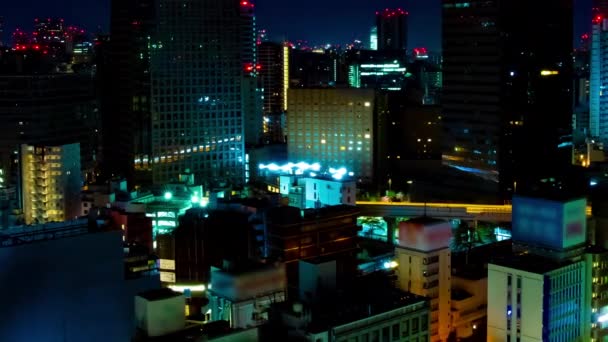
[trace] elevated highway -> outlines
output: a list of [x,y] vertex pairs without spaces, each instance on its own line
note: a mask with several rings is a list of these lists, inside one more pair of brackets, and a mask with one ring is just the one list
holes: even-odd
[[[496,222],[512,222],[512,205],[473,204],[461,203],[431,203],[409,202],[377,202],[357,201],[357,205],[361,210],[363,216],[392,217],[416,217],[424,215],[437,218],[446,219],[451,219],[474,220]],[[591,207],[587,207],[587,215],[591,216]]]

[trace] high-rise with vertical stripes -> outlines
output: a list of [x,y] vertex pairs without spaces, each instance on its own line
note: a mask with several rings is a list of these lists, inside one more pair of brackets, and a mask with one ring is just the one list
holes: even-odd
[[245,52],[243,39],[249,39],[249,35],[242,32],[252,25],[245,25],[241,6],[253,6],[250,2],[233,0],[159,0],[157,32],[151,43],[152,115],[152,129],[153,179],[156,184],[176,178],[180,172],[189,171],[196,175],[197,181],[213,184],[229,183],[240,184],[244,179],[244,123],[242,81],[247,65],[243,65]]

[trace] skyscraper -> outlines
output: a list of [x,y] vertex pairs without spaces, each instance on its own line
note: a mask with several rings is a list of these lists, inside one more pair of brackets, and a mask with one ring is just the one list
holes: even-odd
[[533,181],[547,176],[554,177],[556,172],[565,170],[571,161],[572,103],[572,27],[573,13],[571,0],[513,1],[475,0],[464,3],[453,0],[443,0],[443,28],[444,78],[442,103],[443,107],[444,138],[443,161],[448,165],[484,178],[493,184],[496,194],[503,198],[509,197],[516,187],[516,182]]
[[259,74],[261,67],[258,61],[258,52],[256,22],[254,12],[254,4],[248,1],[241,1],[240,6],[241,25],[239,31],[242,48],[241,57],[243,66],[242,89],[242,109],[244,121],[244,132],[245,144],[247,147],[257,145],[262,138],[263,106],[262,91],[259,87]]
[[107,54],[108,63],[99,63],[98,68],[102,86],[102,97],[101,108],[103,120],[104,144],[104,171],[109,176],[125,176],[132,185],[148,178],[152,165],[151,127],[150,68],[150,41],[153,30],[156,10],[154,0],[113,0],[111,12],[111,38]]
[[250,6],[248,1],[226,0],[194,1],[186,3],[174,0],[159,0],[157,34],[151,44],[152,114],[152,127],[153,179],[155,183],[161,183],[177,177],[179,173],[188,169],[197,176],[197,180],[204,182],[225,182],[242,183],[244,176],[244,119],[242,98],[243,56],[243,41],[241,32],[246,25],[242,25],[240,6]]
[[289,48],[287,45],[270,42],[264,42],[259,45],[259,61],[261,69],[260,73],[264,99],[263,101],[264,119],[263,129],[265,142],[272,143],[285,142],[285,137],[281,123],[287,107],[288,100],[287,95],[289,87]]
[[377,50],[401,50],[405,52],[407,48],[407,19],[408,13],[400,8],[398,9],[387,9],[376,12],[377,44]]
[[589,136],[599,139],[603,143],[608,143],[608,95],[603,90],[606,85],[606,75],[608,75],[608,64],[605,60],[608,55],[608,23],[606,18],[608,14],[608,1],[604,0],[593,0],[592,16],[590,66],[590,83],[589,106]]

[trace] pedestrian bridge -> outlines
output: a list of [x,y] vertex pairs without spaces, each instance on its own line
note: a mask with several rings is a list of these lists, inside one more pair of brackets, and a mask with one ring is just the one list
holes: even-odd
[[[394,217],[416,217],[425,215],[431,217],[446,219],[451,219],[474,220],[496,222],[512,222],[512,205],[473,204],[459,203],[431,203],[409,202],[379,202],[357,201],[357,207],[361,209],[361,216]],[[587,207],[587,215],[591,216],[591,207]]]

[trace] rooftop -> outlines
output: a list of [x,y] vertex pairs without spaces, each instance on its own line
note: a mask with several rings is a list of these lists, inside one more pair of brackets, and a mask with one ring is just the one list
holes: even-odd
[[536,255],[526,254],[514,255],[506,257],[501,257],[494,259],[489,263],[493,264],[537,274],[545,274],[571,264],[574,262],[568,261],[560,261],[544,258]]
[[73,220],[62,222],[53,222],[39,225],[19,226],[0,231],[0,248],[38,242],[58,239],[88,234],[98,232],[109,231],[109,228],[103,226],[104,222],[91,221],[87,218]]
[[[352,282],[346,287],[337,292],[320,295],[319,303],[308,306],[312,317],[306,330],[315,333],[325,331],[331,328],[336,327],[409,306],[412,312],[427,309],[429,304],[427,298],[393,288],[385,274],[372,274],[371,276],[361,277]],[[283,312],[297,316],[293,309],[294,302],[285,302],[278,304]]]
[[182,295],[181,293],[175,292],[170,289],[166,288],[161,288],[163,289],[156,289],[143,292],[138,294],[138,296],[143,298],[149,301],[154,301],[166,299],[171,298],[178,297]]
[[451,299],[454,301],[460,301],[473,297],[473,295],[466,291],[461,289],[452,289],[451,292]]
[[228,274],[235,275],[239,275],[275,269],[279,266],[272,263],[264,263],[251,261],[239,262],[231,262],[225,261],[224,267],[218,268],[219,271]]

